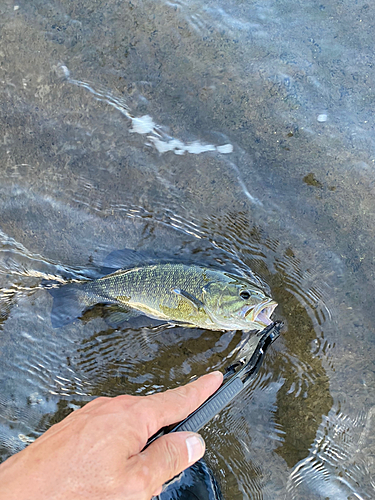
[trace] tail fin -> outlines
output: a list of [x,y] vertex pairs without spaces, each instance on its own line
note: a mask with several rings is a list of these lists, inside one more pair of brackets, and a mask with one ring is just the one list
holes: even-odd
[[85,283],[73,283],[54,288],[49,288],[48,291],[53,297],[53,304],[51,314],[51,321],[53,328],[58,328],[73,322],[77,318],[81,316],[85,309],[86,309],[97,301],[90,301],[89,295],[85,292],[84,287]]

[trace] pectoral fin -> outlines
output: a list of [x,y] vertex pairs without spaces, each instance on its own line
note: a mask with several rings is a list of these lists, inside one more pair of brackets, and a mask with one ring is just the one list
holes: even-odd
[[203,302],[188,292],[179,288],[172,288],[172,291],[187,301],[195,307],[198,311],[203,310],[204,310],[204,306]]

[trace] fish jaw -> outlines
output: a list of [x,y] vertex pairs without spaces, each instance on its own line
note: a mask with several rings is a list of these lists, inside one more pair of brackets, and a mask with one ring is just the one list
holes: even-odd
[[224,318],[212,315],[212,312],[208,311],[207,312],[211,319],[212,325],[204,325],[205,328],[221,330],[231,330],[236,329],[244,331],[261,330],[273,322],[270,317],[278,304],[270,298],[268,298],[255,306],[253,305],[247,305],[243,306],[239,314],[240,315]]
[[274,300],[270,299],[265,300],[255,306],[245,306],[241,312],[241,316],[247,321],[258,325],[263,328],[267,326],[273,322],[270,318],[278,304]]

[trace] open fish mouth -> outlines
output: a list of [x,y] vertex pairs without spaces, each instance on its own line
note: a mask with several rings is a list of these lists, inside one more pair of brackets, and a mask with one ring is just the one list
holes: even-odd
[[252,322],[257,323],[264,327],[270,325],[272,321],[270,317],[274,311],[278,304],[272,299],[268,299],[255,306],[247,306],[244,312],[244,316],[247,320]]

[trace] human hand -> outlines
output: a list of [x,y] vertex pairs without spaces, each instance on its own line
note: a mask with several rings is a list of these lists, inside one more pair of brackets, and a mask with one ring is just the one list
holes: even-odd
[[113,398],[101,397],[92,401],[49,429],[32,444],[0,465],[0,500],[109,500],[147,500],[161,492],[162,485],[203,456],[205,448],[203,439],[197,434],[189,432],[178,432],[164,435],[153,442],[146,450],[142,451],[148,439],[162,427],[181,421],[205,401],[222,383],[222,375],[219,371],[204,376],[189,384],[172,390],[144,397],[124,395]]

